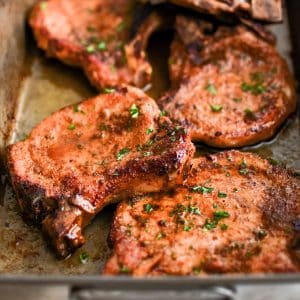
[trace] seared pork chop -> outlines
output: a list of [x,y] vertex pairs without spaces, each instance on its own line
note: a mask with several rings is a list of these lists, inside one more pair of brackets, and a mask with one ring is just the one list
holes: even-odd
[[[206,13],[212,14],[225,20],[230,15],[234,14],[238,16],[244,16],[263,21],[274,22],[278,22],[282,21],[282,0],[166,0],[169,2],[186,7],[194,9],[201,12]],[[150,2],[155,4],[157,3],[166,2],[163,0],[149,0]]]
[[299,231],[300,201],[300,180],[282,168],[273,166],[267,161],[253,154],[234,151],[229,151],[192,160],[193,167],[183,187],[178,187],[173,194],[159,194],[135,198],[120,204],[117,210],[111,232],[111,238],[114,244],[114,253],[106,265],[104,274],[131,274],[135,276],[151,275],[193,275],[213,273],[222,273],[295,272],[300,270],[299,241],[296,231]]
[[294,83],[286,63],[279,55],[274,47],[262,40],[242,26],[231,28],[220,28],[212,35],[213,29],[199,21],[179,16],[176,23],[178,33],[171,48],[172,52],[170,63],[171,80],[173,81],[173,90],[160,99],[160,104],[173,118],[186,121],[190,124],[193,141],[199,141],[217,147],[238,147],[253,144],[272,137],[278,128],[296,108],[296,101]]
[[37,224],[41,224],[44,231],[60,257],[65,257],[84,243],[82,230],[105,205],[118,201],[125,196],[141,193],[159,191],[173,187],[181,183],[184,170],[194,152],[194,148],[184,128],[162,116],[155,102],[141,91],[130,87],[124,87],[115,91],[107,89],[108,94],[103,94],[74,106],[67,107],[53,114],[32,130],[28,139],[10,146],[8,150],[8,165],[13,185],[18,197],[21,209],[25,217]]
[[91,83],[99,89],[106,87],[116,86],[120,84],[133,84],[140,87],[145,86],[150,80],[152,69],[145,57],[145,50],[149,36],[162,24],[159,15],[151,14],[146,18],[133,37],[131,35],[135,21],[134,16],[136,12],[136,1],[130,0],[91,0],[87,1],[77,0],[49,0],[39,2],[35,5],[30,16],[29,22],[32,28],[39,47],[47,52],[48,56],[57,58],[67,64],[82,67]]

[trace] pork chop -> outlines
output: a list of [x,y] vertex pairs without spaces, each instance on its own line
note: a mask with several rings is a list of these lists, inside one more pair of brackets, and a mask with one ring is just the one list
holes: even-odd
[[[169,2],[199,11],[199,12],[212,14],[223,19],[227,19],[231,15],[243,16],[244,17],[256,19],[262,21],[274,22],[278,22],[282,21],[282,0],[216,0],[166,0]],[[165,2],[167,2],[163,0],[148,0],[154,4]]]
[[194,151],[194,147],[183,127],[170,121],[167,117],[161,116],[155,101],[136,88],[124,87],[117,90],[107,90],[107,94],[103,94],[74,106],[67,107],[53,114],[32,130],[28,139],[9,146],[7,159],[13,185],[18,197],[21,209],[25,217],[36,224],[41,224],[44,232],[60,256],[65,257],[84,243],[82,230],[105,205],[119,201],[123,197],[134,194],[157,191],[170,188],[182,182],[183,173]]
[[184,186],[177,188],[173,194],[159,194],[134,198],[120,204],[115,215],[111,233],[114,251],[105,268],[104,274],[130,274],[135,276],[180,275],[199,275],[213,273],[244,273],[295,272],[300,270],[299,249],[300,180],[288,171],[277,166],[272,166],[268,161],[250,153],[243,153],[234,150],[192,160],[193,166]]
[[205,26],[201,22],[183,17],[177,17],[177,35],[171,48],[170,69],[173,89],[159,100],[161,105],[175,119],[185,120],[190,124],[192,140],[202,142],[217,147],[238,147],[253,144],[271,138],[286,119],[296,108],[296,100],[294,82],[286,64],[273,46],[259,38],[252,32],[241,26],[230,28],[220,28],[213,34],[213,28]]
[[135,25],[136,1],[130,0],[91,0],[87,1],[77,0],[50,0],[38,2],[33,9],[29,21],[38,44],[41,49],[45,50],[48,56],[57,58],[66,64],[81,67],[84,71],[92,84],[99,89],[125,84],[131,84],[141,87],[145,86],[150,80],[152,69],[145,56],[145,50],[150,34],[161,25],[161,18],[154,13],[145,18],[143,24],[137,28],[136,33],[132,36]]

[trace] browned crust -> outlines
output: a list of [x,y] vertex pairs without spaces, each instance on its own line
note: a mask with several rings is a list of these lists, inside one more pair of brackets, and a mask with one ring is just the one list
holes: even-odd
[[[277,166],[273,166],[267,161],[254,154],[235,151],[228,151],[192,160],[193,167],[183,187],[179,187],[171,194],[158,194],[141,197],[119,205],[113,223],[110,236],[114,251],[105,268],[104,275],[128,274],[135,276],[182,275],[202,275],[214,273],[243,273],[296,272],[300,269],[299,250],[299,231],[300,195],[300,180],[289,171]],[[203,227],[207,219],[212,219],[213,211],[226,211],[230,216],[222,219],[210,230]],[[210,193],[204,193],[191,191],[194,186],[214,187]],[[196,214],[180,209],[190,207],[199,208]],[[145,204],[151,204],[153,209],[148,214],[145,210]],[[225,192],[226,196],[218,197],[220,191]],[[192,228],[184,229],[187,224]],[[264,230],[258,235],[259,228]],[[226,229],[220,227],[226,223]],[[178,210],[174,213],[176,206]]]
[[[28,139],[8,147],[7,152],[8,167],[13,185],[18,197],[23,216],[38,225],[42,225],[43,230],[59,256],[65,257],[84,243],[82,230],[99,211],[107,204],[118,201],[129,195],[171,188],[182,182],[185,170],[189,165],[189,159],[193,156],[194,148],[184,128],[171,122],[167,117],[159,117],[160,111],[153,100],[137,89],[129,87],[123,87],[111,94],[99,96],[83,102],[78,106],[79,111],[74,113],[74,106],[67,107],[53,114],[34,129]],[[129,113],[130,107],[134,104],[141,108],[140,117],[132,120]],[[115,158],[118,151],[126,146],[131,149],[130,154],[119,161]],[[107,120],[106,128],[104,133],[99,128],[102,120]],[[70,122],[76,122],[76,129],[72,130],[67,129]],[[153,127],[154,132],[150,134],[146,133],[147,126]],[[124,122],[133,122],[128,128],[124,124]],[[119,111],[119,107],[126,107],[125,111]]]

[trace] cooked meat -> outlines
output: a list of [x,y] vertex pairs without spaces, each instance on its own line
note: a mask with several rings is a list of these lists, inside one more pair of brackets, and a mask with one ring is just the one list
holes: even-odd
[[56,250],[59,256],[64,257],[84,243],[82,230],[105,205],[118,201],[123,197],[133,194],[158,191],[170,188],[182,182],[183,173],[195,149],[184,128],[171,122],[167,117],[160,117],[160,112],[155,102],[141,91],[130,87],[123,87],[116,91],[108,90],[109,94],[103,94],[74,106],[67,107],[51,115],[34,128],[28,139],[10,146],[8,150],[8,165],[13,185],[18,197],[21,209],[25,217],[35,223],[40,224]]
[[300,179],[278,166],[273,166],[267,161],[253,154],[234,151],[229,151],[192,160],[193,166],[184,186],[177,188],[173,194],[159,194],[132,199],[119,205],[115,217],[111,233],[111,238],[114,244],[114,253],[105,267],[104,274],[114,274],[127,273],[136,276],[151,275],[193,275],[215,273],[224,273],[295,272],[300,270],[299,242],[300,186]]
[[91,0],[87,1],[77,0],[49,0],[37,3],[32,11],[29,22],[32,28],[39,47],[46,51],[48,56],[55,57],[68,64],[81,67],[93,85],[98,88],[116,86],[120,84],[133,84],[142,87],[150,81],[152,69],[145,57],[145,50],[150,34],[161,25],[161,18],[154,13],[147,17],[131,39],[131,33],[135,24],[135,1],[131,0]]
[[[169,2],[179,5],[197,10],[201,12],[208,13],[215,15],[224,19],[233,14],[240,16],[246,15],[248,19],[250,17],[260,20],[271,22],[278,22],[282,21],[282,0],[215,0],[166,0]],[[151,0],[149,1],[155,4],[157,3],[166,2],[163,0]]]
[[285,61],[280,56],[274,47],[260,39],[242,26],[231,28],[220,28],[212,35],[208,34],[214,29],[204,26],[197,21],[183,17],[177,17],[177,35],[172,46],[171,64],[170,69],[173,89],[160,100],[161,106],[175,119],[185,120],[190,124],[193,141],[200,141],[216,147],[237,147],[253,144],[272,137],[279,127],[291,113],[295,111],[296,101],[294,83]]

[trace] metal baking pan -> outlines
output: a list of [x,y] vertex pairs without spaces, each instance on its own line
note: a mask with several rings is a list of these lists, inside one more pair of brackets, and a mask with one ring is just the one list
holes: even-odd
[[[114,277],[105,277],[100,275],[102,269],[111,252],[106,241],[113,213],[115,207],[107,207],[86,230],[87,243],[70,258],[60,262],[47,247],[38,229],[25,225],[19,213],[17,203],[9,183],[5,168],[5,145],[24,138],[31,128],[52,112],[66,105],[80,101],[97,93],[89,84],[83,74],[78,70],[65,66],[53,59],[47,59],[36,46],[29,29],[25,24],[28,10],[35,1],[31,0],[0,0],[0,18],[1,22],[0,33],[0,150],[2,161],[0,168],[0,284],[63,285],[70,289],[72,299],[153,299],[161,297],[179,299],[239,299],[240,286],[277,284],[274,288],[268,290],[276,293],[287,284],[300,282],[300,274],[224,275],[213,275],[200,278],[188,277],[134,278],[118,276]],[[299,112],[290,118],[272,140],[244,149],[256,152],[265,157],[272,157],[300,173],[300,121]],[[300,79],[300,1],[291,1],[286,2],[285,19],[283,24],[269,26],[277,37],[278,48],[282,55],[287,59],[296,79]],[[171,38],[169,32],[154,35],[150,42],[149,52],[154,68],[153,88],[149,93],[156,98],[160,92],[167,87],[167,66],[162,62],[167,61],[167,45]],[[85,264],[80,263],[80,253],[89,253],[89,261]],[[200,145],[199,152],[212,150]],[[289,296],[295,290],[298,296],[299,289],[289,289]],[[154,54],[159,51],[159,57]]]

